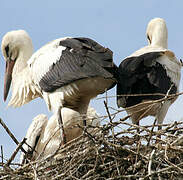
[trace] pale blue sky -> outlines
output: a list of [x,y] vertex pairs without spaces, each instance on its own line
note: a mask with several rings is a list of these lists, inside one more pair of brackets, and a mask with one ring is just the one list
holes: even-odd
[[[166,19],[169,35],[169,49],[175,52],[178,58],[183,58],[183,26],[182,13],[183,1],[179,0],[174,1],[144,0],[135,1],[133,0],[124,1],[120,0],[91,0],[93,1],[79,0],[68,1],[56,0],[49,1],[43,0],[32,0],[30,1],[20,0],[14,1],[1,1],[0,6],[0,20],[1,24],[0,29],[0,40],[2,40],[3,35],[10,30],[23,29],[27,31],[32,39],[35,51],[49,41],[60,37],[69,36],[80,36],[92,38],[106,47],[110,48],[114,53],[114,61],[118,66],[122,59],[141,47],[147,44],[145,32],[147,23],[154,17],[160,17]],[[0,116],[15,135],[19,141],[25,136],[26,131],[32,120],[32,118],[41,113],[49,114],[46,106],[43,100],[38,99],[20,108],[6,108],[8,104],[3,102],[3,83],[5,64],[1,52],[0,54],[0,69],[1,67],[0,82],[1,86],[0,91],[0,110]],[[5,157],[8,158],[12,153],[16,147],[13,141],[7,134],[4,129],[0,126],[0,145],[3,145]],[[183,114],[182,109],[183,104],[181,96],[170,109],[164,122],[168,122],[176,120],[180,120]],[[103,100],[93,100],[91,104],[101,115],[105,113],[105,110],[103,104]],[[117,109],[115,98],[110,99],[110,105]],[[109,95],[115,95],[115,87],[109,91]],[[141,124],[146,123],[142,119]],[[182,91],[182,86],[180,86],[180,91]]]

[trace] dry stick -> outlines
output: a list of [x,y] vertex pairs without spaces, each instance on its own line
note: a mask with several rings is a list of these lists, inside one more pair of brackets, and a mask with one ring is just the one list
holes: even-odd
[[152,173],[145,176],[144,179],[151,177],[153,175],[159,174],[170,170],[172,169],[176,169],[174,168],[178,169],[176,168],[183,165],[183,162],[180,163],[175,166],[177,167],[173,166],[169,166],[165,168],[163,168],[157,171],[153,171]]
[[[143,102],[129,107],[124,109],[129,110],[141,105],[143,105],[155,103],[160,103],[166,101],[164,100],[169,100],[173,98],[173,96],[169,96],[171,95],[168,96],[157,100],[145,101]],[[183,93],[182,92],[182,94],[183,94]]]
[[[108,96],[108,98],[125,97],[123,96],[127,97],[126,96],[132,97],[135,96],[164,96],[167,94],[159,93],[155,93],[149,94],[150,93],[146,94],[124,94],[112,96]],[[105,99],[106,97],[107,96],[103,97],[96,98],[96,100]],[[177,95],[176,93],[175,95]]]
[[3,146],[1,144],[1,154],[2,162],[2,166],[4,164],[3,159],[4,158],[3,155]]
[[173,163],[171,162],[167,159],[164,160],[172,166],[176,168],[179,172],[183,172],[183,169],[179,167]]
[[[148,166],[148,175],[152,174],[152,170],[151,170],[153,158],[154,152],[155,154],[155,149],[151,152],[150,157],[150,158]],[[149,178],[152,179],[152,176]]]
[[[169,123],[165,124],[163,124],[161,125],[166,127],[167,125],[168,127],[164,129],[166,130],[168,128],[169,129],[173,127],[174,125],[174,123]],[[176,125],[183,125],[183,122],[176,122]],[[146,125],[142,127],[148,128],[152,127],[152,125]],[[158,124],[156,125],[155,126],[155,127],[160,125]],[[163,129],[163,131],[164,131],[164,130]]]
[[26,139],[25,137],[22,141],[22,142],[19,143],[14,152],[10,158],[7,162],[6,165],[9,166],[11,162],[12,162],[16,155],[19,150],[20,148],[21,150],[22,145],[25,143]]
[[[138,128],[144,130],[142,131],[150,132],[150,130],[144,126],[138,126],[138,125],[125,122],[122,123],[125,125],[127,125],[131,127],[130,131],[131,129],[131,131],[137,129]],[[151,126],[150,125],[150,127],[151,127]],[[132,129],[132,127],[133,127],[133,128]]]
[[171,146],[173,146],[177,144],[181,144],[179,143],[183,141],[183,135],[182,135],[180,136],[176,139],[176,140],[171,143]]
[[38,178],[37,179],[38,176],[36,170],[32,164],[31,162],[30,164],[33,170],[34,174],[34,179],[37,180]]
[[[125,97],[123,96],[157,96],[157,95],[161,96],[165,96],[167,94],[159,93],[154,93],[152,94],[126,94],[114,96],[108,96],[108,98]],[[173,97],[183,95],[183,92],[178,93],[169,95],[168,96],[168,97],[173,98]],[[96,100],[103,99],[107,97],[99,97],[101,98],[96,98]]]
[[96,139],[95,138],[92,134],[88,132],[86,128],[84,128],[78,124],[77,123],[77,127],[81,128],[86,135],[94,142],[92,143],[96,143]]
[[137,153],[135,159],[135,163],[134,167],[133,172],[134,173],[136,169],[138,158],[140,146],[141,144],[140,139],[139,139],[137,147]]
[[110,113],[109,114],[109,109],[108,109],[106,101],[104,101],[104,104],[109,118],[110,122],[111,123],[112,123],[112,119]]
[[[104,103],[109,119],[110,121],[111,126],[113,122],[112,123],[112,119],[106,102],[105,100]],[[112,125],[112,134],[114,140],[114,127]]]
[[[18,141],[8,128],[1,118],[0,119],[0,123],[4,128],[9,135],[18,146],[19,144],[19,142]],[[26,154],[27,153],[22,146],[20,148],[22,151],[23,152]]]
[[154,128],[157,121],[157,119],[156,117],[152,126],[151,133],[150,131],[150,136],[148,140],[147,147],[149,146],[153,133]]
[[130,115],[128,115],[123,118],[118,121],[122,122],[126,120],[132,116]]

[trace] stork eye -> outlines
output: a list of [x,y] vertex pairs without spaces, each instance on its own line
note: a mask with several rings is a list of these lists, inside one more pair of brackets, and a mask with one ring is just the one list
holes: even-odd
[[151,45],[151,41],[149,35],[147,35],[147,38],[149,41]]
[[5,48],[6,56],[9,57],[9,46],[8,44]]

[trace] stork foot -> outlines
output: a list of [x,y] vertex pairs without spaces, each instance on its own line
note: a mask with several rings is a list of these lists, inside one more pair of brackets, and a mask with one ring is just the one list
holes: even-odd
[[86,131],[86,127],[87,123],[86,120],[86,116],[81,117],[83,118],[83,135]]

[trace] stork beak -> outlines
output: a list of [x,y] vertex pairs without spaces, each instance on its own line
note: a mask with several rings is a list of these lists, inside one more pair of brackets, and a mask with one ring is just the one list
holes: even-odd
[[12,73],[15,62],[16,61],[11,60],[7,60],[6,63],[5,75],[4,80],[4,101],[6,101],[10,87],[12,78]]

